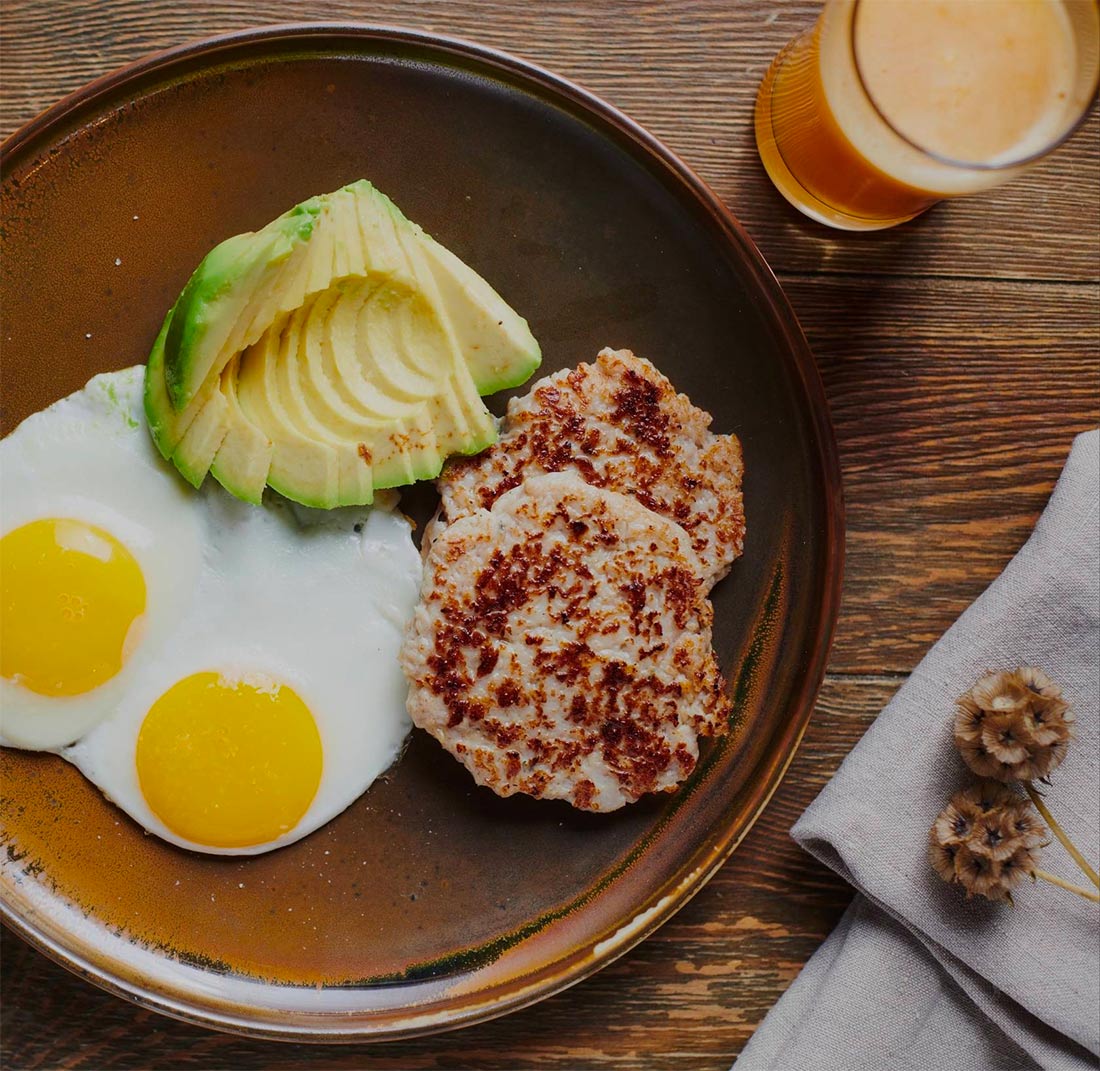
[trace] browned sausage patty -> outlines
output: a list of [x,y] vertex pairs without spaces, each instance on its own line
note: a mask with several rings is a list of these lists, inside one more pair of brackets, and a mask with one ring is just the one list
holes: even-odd
[[720,734],[726,727],[731,707],[711,649],[712,613],[691,541],[681,527],[626,496],[592,486],[573,472],[532,477],[494,500],[492,507],[457,519],[439,532],[427,554],[422,594],[400,658],[411,687],[407,707],[414,723],[432,733],[483,784],[504,797],[517,792],[566,800],[585,810],[610,811],[648,792],[672,788],[690,773],[697,762],[699,737]]
[[424,536],[427,547],[447,523],[487,507],[526,477],[548,472],[571,471],[592,485],[633,496],[647,508],[676,522],[688,533],[708,589],[724,576],[742,549],[745,526],[741,488],[743,469],[741,446],[736,436],[710,433],[711,416],[691,404],[653,365],[627,351],[602,350],[595,363],[556,373],[536,383],[528,394],[509,403],[505,432],[494,446],[474,458],[457,458],[448,463],[437,485],[441,493],[440,511]]

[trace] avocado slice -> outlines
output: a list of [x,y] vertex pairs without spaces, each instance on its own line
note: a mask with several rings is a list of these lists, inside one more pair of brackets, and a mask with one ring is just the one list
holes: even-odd
[[408,219],[370,183],[360,180],[333,193],[309,199],[258,231],[229,238],[206,256],[167,316],[147,361],[145,408],[157,447],[195,487],[210,473],[235,496],[256,504],[266,485],[303,504],[325,508],[372,502],[374,491],[437,476],[448,455],[478,453],[497,439],[497,427],[480,396],[525,381],[541,363],[540,350],[525,321],[477,274]]
[[[526,322],[479,276],[475,274],[453,253],[421,231],[421,248],[439,288],[440,296],[446,308],[463,308],[463,314],[454,318],[454,328],[479,393],[485,395],[520,385],[528,379],[541,362],[540,353],[529,346],[530,331]],[[527,356],[517,360],[517,353]]]

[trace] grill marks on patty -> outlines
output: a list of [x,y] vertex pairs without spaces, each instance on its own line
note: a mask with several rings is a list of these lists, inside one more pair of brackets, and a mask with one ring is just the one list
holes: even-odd
[[476,457],[451,460],[438,483],[442,498],[440,512],[424,537],[427,546],[446,523],[491,506],[497,498],[520,484],[525,477],[550,472],[573,472],[590,485],[630,495],[655,512],[673,520],[688,532],[708,588],[724,576],[742,549],[745,525],[741,489],[743,466],[740,444],[735,436],[710,433],[711,416],[691,404],[653,365],[627,351],[604,349],[595,362],[543,378],[528,394],[509,403],[506,429],[497,444]]
[[427,558],[423,594],[401,659],[410,683],[409,714],[466,765],[477,781],[504,796],[517,792],[567,800],[586,810],[611,810],[650,792],[673,787],[695,767],[699,737],[724,731],[730,708],[710,645],[711,613],[689,538],[682,529],[625,496],[591,487],[572,473],[533,477],[495,501],[492,511],[479,511],[451,524],[434,541]]

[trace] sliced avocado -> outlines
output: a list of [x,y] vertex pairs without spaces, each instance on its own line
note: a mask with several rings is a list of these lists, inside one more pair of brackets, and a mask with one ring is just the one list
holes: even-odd
[[273,442],[246,417],[241,409],[236,390],[240,354],[223,370],[220,388],[229,408],[227,432],[210,467],[211,474],[236,497],[257,505],[261,503],[263,490],[266,485],[274,450]]
[[[286,261],[295,247],[309,239],[321,210],[320,198],[311,198],[256,232],[234,236],[217,246],[202,261],[181,294],[165,342],[165,372],[170,400],[177,410],[184,408],[213,370],[218,373],[231,356],[255,340],[269,324],[256,325],[253,321],[254,304],[273,290],[279,293],[278,278]],[[255,331],[255,338],[242,337],[249,326]]]
[[229,406],[223,394],[215,390],[190,423],[173,456],[174,463],[183,476],[196,488],[200,486],[224,439],[228,429]]
[[174,313],[174,307],[168,314],[156,339],[147,364],[145,382],[144,403],[147,421],[158,449],[167,460],[173,460],[176,449],[196,417],[216,391],[216,384],[210,381],[181,411],[176,411],[169,400],[164,369],[164,344]]
[[281,494],[307,505],[330,508],[339,503],[339,483],[336,459],[330,445],[313,439],[298,428],[286,408],[284,393],[279,382],[279,364],[285,352],[293,353],[297,348],[300,317],[293,313],[280,330],[267,332],[257,343],[242,354],[236,382],[236,394],[243,416],[272,442],[271,462],[266,481]]
[[469,366],[479,393],[485,395],[516,386],[526,381],[541,364],[541,351],[526,322],[492,288],[489,284],[446,248],[422,232],[422,248],[438,286],[444,306],[450,310],[459,344]]
[[539,364],[539,349],[525,322],[475,273],[404,217],[389,199],[364,180],[303,203],[259,231],[226,240],[206,257],[169,313],[148,359],[145,412],[158,447],[196,487],[208,471],[235,496],[258,503],[265,485],[303,504],[324,507],[372,502],[374,491],[437,476],[448,455],[476,453],[495,441],[498,429],[479,395],[524,381]]

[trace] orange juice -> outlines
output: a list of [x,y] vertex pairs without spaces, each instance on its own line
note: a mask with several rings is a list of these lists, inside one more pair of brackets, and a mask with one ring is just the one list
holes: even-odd
[[1067,136],[1086,110],[1096,86],[1100,30],[1097,0],[829,0],[816,25],[788,45],[775,60],[762,83],[756,107],[756,136],[763,164],[782,194],[804,213],[832,225],[852,229],[876,229],[908,220],[942,198],[975,192],[1004,182]]

